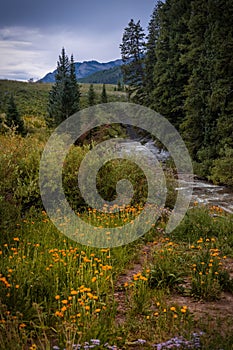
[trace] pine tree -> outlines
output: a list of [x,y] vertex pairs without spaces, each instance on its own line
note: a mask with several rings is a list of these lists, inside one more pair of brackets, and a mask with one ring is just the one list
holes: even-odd
[[91,106],[95,105],[96,94],[95,93],[93,84],[90,84],[88,92],[88,102],[89,106]]
[[154,69],[156,62],[156,52],[157,42],[159,37],[160,31],[160,22],[159,11],[163,4],[161,1],[158,1],[155,7],[151,16],[151,19],[148,26],[148,33],[146,45],[145,66],[145,89],[147,97],[145,104],[149,106],[152,104],[152,98],[151,94],[155,88],[154,79]]
[[73,101],[72,108],[72,114],[76,112],[80,109],[80,97],[81,95],[79,85],[77,82],[75,67],[74,59],[72,53],[70,63],[70,78],[71,84],[70,82],[71,90],[71,101]]
[[107,103],[108,101],[106,90],[105,84],[103,84],[101,96],[101,103]]
[[13,93],[10,97],[8,104],[8,106],[5,121],[6,125],[11,128],[16,128],[16,133],[21,134],[23,137],[25,134],[25,130],[24,123],[18,112],[17,107],[14,100]]
[[48,109],[49,115],[49,124],[55,126],[59,125],[63,121],[79,110],[79,103],[80,95],[75,73],[75,67],[73,59],[73,56],[71,56],[71,63],[65,52],[64,47],[57,63],[57,70],[55,78],[55,83],[52,88],[50,92]]
[[153,78],[154,88],[151,101],[151,107],[169,119],[172,124],[178,128],[185,116],[184,107],[185,98],[184,97],[184,87],[187,83],[189,78],[188,64],[181,59],[188,49],[189,42],[188,33],[188,21],[190,14],[190,0],[167,0],[164,4],[160,5],[159,12],[159,36],[156,43],[156,57]]
[[143,63],[145,48],[145,43],[144,39],[145,35],[139,20],[136,24],[132,18],[128,25],[125,29],[123,34],[122,43],[120,46],[122,59],[123,63],[122,70],[124,78],[124,82],[128,85],[128,89],[129,97],[134,101],[142,104],[145,96],[144,91],[144,86],[145,82],[144,75]]

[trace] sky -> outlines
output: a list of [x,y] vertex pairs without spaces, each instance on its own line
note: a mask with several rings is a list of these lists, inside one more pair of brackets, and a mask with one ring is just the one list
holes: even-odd
[[43,77],[47,73],[55,70],[59,54],[63,46],[68,55],[74,54],[74,60],[80,62],[94,60],[101,62],[107,62],[120,58],[120,51],[119,46],[121,42],[124,29],[132,18],[136,21],[140,20],[142,27],[146,29],[157,0],[62,0],[8,0],[1,1],[0,24],[0,79],[25,80],[32,78],[36,80]]

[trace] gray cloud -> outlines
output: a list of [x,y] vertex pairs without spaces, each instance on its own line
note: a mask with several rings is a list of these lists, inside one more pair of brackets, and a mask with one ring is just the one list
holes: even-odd
[[49,71],[53,71],[56,67],[56,61],[63,45],[69,55],[73,53],[76,61],[90,60],[95,59],[104,62],[115,59],[120,57],[119,45],[121,41],[123,31],[130,19],[141,20],[142,26],[146,27],[155,4],[155,0],[121,0],[117,2],[112,2],[105,0],[96,1],[72,0],[68,2],[59,3],[52,0],[43,0],[36,2],[25,0],[9,0],[2,5],[2,10],[0,14],[0,50],[1,54],[0,65],[0,78],[15,79],[21,79],[26,80],[31,77],[40,78]]

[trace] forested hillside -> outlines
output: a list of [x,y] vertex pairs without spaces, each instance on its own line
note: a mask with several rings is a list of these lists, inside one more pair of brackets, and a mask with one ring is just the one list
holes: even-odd
[[121,45],[122,59],[124,63],[123,71],[125,80],[129,82],[133,100],[150,107],[165,116],[180,132],[187,145],[194,162],[196,174],[207,177],[217,183],[223,183],[233,185],[232,175],[233,159],[233,23],[233,2],[228,0],[167,0],[166,2],[158,1],[152,14],[148,29],[149,34],[146,39],[139,22],[135,23],[131,20],[125,30]]

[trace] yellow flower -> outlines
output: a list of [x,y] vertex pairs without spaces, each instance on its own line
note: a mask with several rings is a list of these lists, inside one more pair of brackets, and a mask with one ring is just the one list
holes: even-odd
[[66,305],[65,307],[64,305],[61,309],[62,312],[65,312],[67,309]]
[[167,311],[166,307],[165,309],[164,307],[163,312],[166,313]]
[[173,318],[177,318],[178,317],[176,313],[175,315],[174,313]]
[[160,313],[156,312],[155,311],[154,316],[158,316],[159,314]]
[[59,294],[58,296],[57,294],[55,297],[56,300],[59,300],[60,298]]
[[181,312],[184,313],[188,312],[187,311],[187,309],[183,307],[182,309],[181,307]]
[[85,305],[85,310],[90,310],[90,306],[88,304],[86,307]]
[[65,300],[60,301],[63,303],[61,304],[68,304],[68,300],[65,299]]
[[91,281],[94,283],[97,279],[96,277],[93,277]]
[[77,292],[78,291],[72,290],[70,294],[73,295],[77,295],[79,293]]
[[97,309],[96,308],[95,313],[99,313],[101,310],[102,309]]
[[174,307],[170,307],[170,310],[175,312],[176,310],[176,308]]
[[21,329],[26,327],[26,324],[25,323],[21,323],[19,326],[20,330]]
[[14,237],[13,240],[15,241],[19,241],[19,238],[18,237]]

